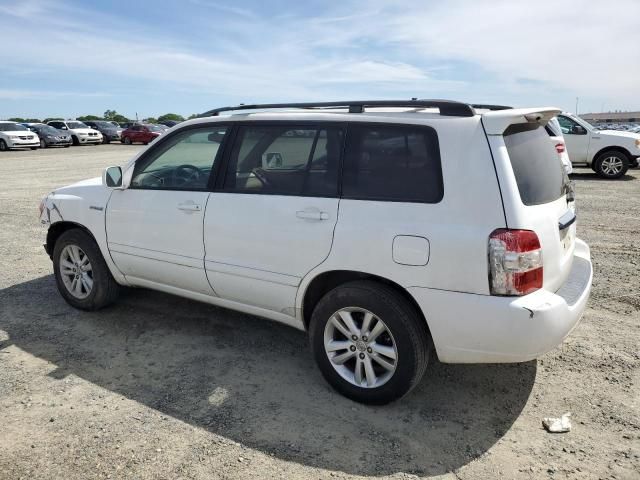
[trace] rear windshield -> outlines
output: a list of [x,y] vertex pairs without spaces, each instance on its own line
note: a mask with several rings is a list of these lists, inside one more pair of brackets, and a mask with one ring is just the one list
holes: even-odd
[[563,195],[565,190],[565,177],[561,161],[545,129],[536,125],[522,124],[516,124],[509,127],[504,134],[504,140],[511,162],[522,202],[526,205],[537,205],[555,201]]

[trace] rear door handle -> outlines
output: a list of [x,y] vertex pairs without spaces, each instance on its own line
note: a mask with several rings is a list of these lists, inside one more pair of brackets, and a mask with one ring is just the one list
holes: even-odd
[[302,210],[296,212],[296,217],[303,219],[314,220],[328,220],[330,215],[326,212],[311,210]]
[[180,210],[187,212],[197,212],[201,211],[201,206],[192,202],[184,202],[186,203],[182,203],[178,204],[177,208]]

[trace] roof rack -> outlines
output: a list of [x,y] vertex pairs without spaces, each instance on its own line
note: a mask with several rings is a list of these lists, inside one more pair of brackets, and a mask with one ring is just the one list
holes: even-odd
[[221,112],[245,110],[280,109],[294,108],[319,110],[323,109],[344,108],[348,108],[349,113],[363,113],[366,107],[401,107],[416,108],[420,109],[425,108],[438,108],[441,115],[463,117],[470,117],[475,115],[473,108],[468,104],[460,102],[445,100],[426,100],[413,99],[409,100],[386,100],[352,101],[314,102],[298,103],[242,104],[232,107],[223,107],[211,110],[199,115],[199,117],[218,116]]
[[475,109],[498,110],[504,110],[511,109],[514,107],[501,105],[481,104],[471,104],[470,106],[474,108]]

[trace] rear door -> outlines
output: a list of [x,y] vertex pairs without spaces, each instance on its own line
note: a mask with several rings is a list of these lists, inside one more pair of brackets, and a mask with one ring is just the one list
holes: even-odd
[[488,136],[495,160],[504,202],[506,219],[508,228],[532,230],[538,235],[542,249],[544,273],[543,287],[554,292],[564,283],[571,269],[575,239],[575,222],[576,218],[573,203],[568,203],[566,195],[568,179],[544,128],[544,122],[535,122],[517,123],[522,118],[514,118],[514,123],[507,126],[501,134],[489,134]]
[[205,263],[207,276],[217,294],[224,298],[246,304],[294,315],[295,298],[301,278],[326,259],[330,251],[338,212],[338,174],[344,134],[339,126],[328,124],[303,124],[250,122],[236,127],[234,146],[228,150],[226,174],[208,201],[204,223]]

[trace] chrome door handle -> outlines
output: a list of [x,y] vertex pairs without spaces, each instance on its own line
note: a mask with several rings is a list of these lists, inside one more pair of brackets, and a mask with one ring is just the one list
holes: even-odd
[[312,220],[328,220],[330,215],[326,212],[318,211],[302,210],[296,212],[296,217],[298,218]]
[[201,210],[201,206],[197,204],[188,202],[178,204],[177,208],[180,210],[187,212],[198,212]]

